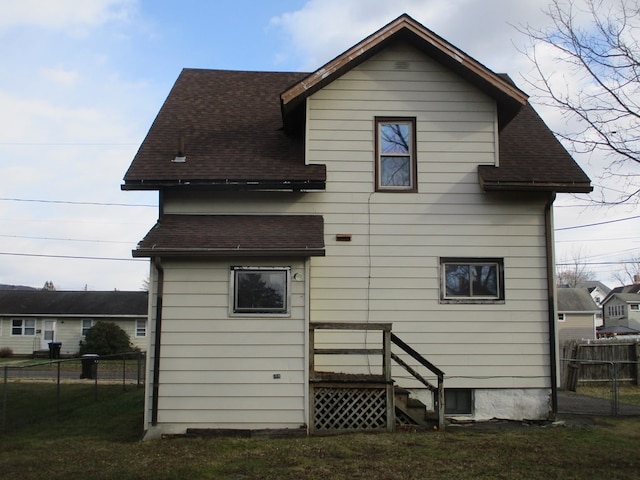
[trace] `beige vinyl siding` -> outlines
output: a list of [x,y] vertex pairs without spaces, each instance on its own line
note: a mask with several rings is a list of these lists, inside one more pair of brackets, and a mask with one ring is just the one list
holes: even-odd
[[[32,317],[9,316],[0,319],[0,348],[10,348],[14,354],[19,355],[32,354],[34,350],[40,350],[40,335],[27,335],[13,336],[11,335],[13,319],[21,319],[34,318]],[[40,329],[40,323],[39,319],[36,319],[36,329]]]
[[[479,190],[477,165],[497,163],[497,116],[495,102],[463,80],[408,46],[399,45],[386,49],[311,96],[307,102],[306,163],[327,165],[327,191],[303,193],[247,192],[235,193],[165,192],[165,213],[206,214],[320,214],[324,217],[326,256],[310,258],[310,322],[393,322],[393,331],[445,372],[446,387],[485,388],[550,388],[544,209],[547,197],[533,194],[488,194]],[[374,187],[374,117],[379,115],[417,118],[418,193],[376,193]],[[440,304],[440,257],[504,257],[505,302],[485,305]],[[375,358],[333,359],[316,358],[317,367],[351,371],[377,365]],[[361,333],[344,341],[350,344],[377,346],[375,337]],[[204,288],[192,275],[188,285],[166,284],[167,291]],[[227,378],[227,372],[206,371],[208,378]],[[336,242],[336,234],[352,234],[351,242]],[[182,306],[168,307],[172,315],[190,312]],[[397,60],[409,62],[409,70],[394,69]],[[255,382],[258,372],[243,372],[248,381]],[[246,332],[254,332],[260,322],[250,322]],[[196,314],[182,322],[200,324]],[[199,377],[192,372],[182,372],[191,381]]]
[[[304,273],[304,261],[254,259],[216,261],[164,260],[165,278],[163,302],[158,422],[163,425],[183,430],[192,426],[202,428],[245,428],[249,422],[253,428],[298,428],[305,423],[306,327],[305,320],[304,281],[291,281],[290,315],[230,315],[230,266],[260,266],[291,267],[291,273]],[[153,353],[155,325],[150,333]],[[149,387],[146,395],[152,395]],[[147,422],[151,413],[147,410]]]
[[[383,52],[313,95],[307,103],[307,163],[326,163],[328,175],[326,192],[308,194],[302,201],[325,216],[326,257],[311,259],[311,321],[393,322],[393,331],[447,373],[447,387],[488,388],[549,387],[549,364],[544,223],[544,198],[537,196],[484,194],[478,187],[477,165],[496,163],[496,103],[459,78],[404,45]],[[418,166],[418,193],[374,193],[374,118],[378,116],[416,117]],[[505,277],[505,303],[489,305],[440,304],[440,257],[504,257]],[[374,359],[358,362],[353,359],[320,357],[315,363],[329,370],[350,371],[369,368]],[[376,340],[362,333],[353,343],[375,345]],[[394,70],[397,60],[409,61],[410,71]],[[337,233],[352,234],[351,243],[334,241]]]

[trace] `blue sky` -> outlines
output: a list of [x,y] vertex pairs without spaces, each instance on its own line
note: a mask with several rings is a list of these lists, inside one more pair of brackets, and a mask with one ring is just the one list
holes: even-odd
[[[513,25],[546,25],[541,0],[396,0],[392,2],[380,0],[200,0],[0,0],[0,69],[0,283],[40,286],[52,280],[58,289],[139,290],[148,272],[147,262],[131,259],[131,251],[158,217],[156,192],[121,192],[120,185],[126,169],[182,67],[243,70],[312,71],[402,13],[409,14],[494,71],[509,73],[522,88],[531,66],[519,49],[526,41]],[[613,261],[632,255],[637,246],[638,219],[597,227],[557,231],[559,258],[571,258],[577,254],[591,262]],[[557,202],[556,219],[558,229],[636,215],[630,207],[608,209],[573,206],[587,204],[584,200],[562,195]],[[556,112],[540,107],[541,116],[556,129],[563,121]],[[590,268],[612,287],[611,272],[616,267],[595,265]],[[594,180],[599,170],[592,158],[577,158]]]

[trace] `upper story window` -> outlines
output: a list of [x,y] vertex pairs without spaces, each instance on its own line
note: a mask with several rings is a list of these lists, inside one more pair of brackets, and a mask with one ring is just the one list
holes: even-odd
[[234,267],[232,271],[233,313],[238,314],[287,314],[289,307],[289,298],[290,271],[288,267],[283,268],[259,267]]
[[639,311],[640,309],[640,304],[630,304],[629,308],[631,309],[629,310]]
[[565,319],[565,314],[563,313],[558,313],[558,321],[561,322],[565,322],[566,318]]
[[13,319],[12,321],[11,336],[34,336],[36,332],[35,325],[35,319]]
[[493,303],[505,300],[504,289],[504,269],[503,258],[440,258],[442,283],[441,290],[441,300],[445,303]]
[[417,191],[416,127],[415,118],[397,117],[376,117],[375,121],[376,125],[376,191],[386,191],[413,192]]

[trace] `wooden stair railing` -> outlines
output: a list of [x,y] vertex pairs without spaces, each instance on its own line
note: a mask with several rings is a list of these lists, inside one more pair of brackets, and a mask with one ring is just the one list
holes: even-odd
[[436,388],[415,370],[394,353],[391,353],[391,359],[400,365],[419,381],[425,385],[435,396],[434,402],[438,420],[438,429],[442,431],[445,427],[444,408],[444,372],[427,360],[419,353],[394,334],[390,333],[390,341],[436,375],[438,384]]
[[[309,373],[311,383],[337,381],[315,370],[315,355],[382,355],[382,372],[378,375],[368,375],[360,376],[360,381],[377,382],[386,385],[387,397],[387,428],[390,432],[394,427],[393,381],[391,377],[391,360],[396,362],[430,390],[434,396],[434,405],[437,415],[438,430],[445,429],[444,407],[444,372],[430,362],[419,353],[391,332],[392,323],[339,323],[327,322],[321,323],[311,322],[309,332]],[[329,330],[382,331],[382,348],[344,348],[324,349],[315,347],[315,330]],[[397,355],[391,352],[391,343],[399,347],[410,356],[437,376],[437,387],[433,385]],[[341,381],[354,381],[353,377],[349,378],[343,375]],[[311,412],[316,408],[312,403]]]
[[[317,430],[315,417],[316,407],[315,390],[323,385],[335,386],[340,383],[344,384],[358,385],[356,384],[375,386],[380,391],[384,390],[384,400],[381,411],[376,412],[380,418],[384,418],[386,431],[391,431],[395,430],[395,419],[393,385],[391,374],[391,323],[327,323],[311,322],[309,330],[309,369],[310,391],[310,411],[312,415],[310,429],[312,435]],[[315,366],[315,355],[382,355],[382,372],[378,374],[356,375],[336,374],[317,372]],[[315,334],[316,330],[369,331],[382,331],[382,348],[315,348]]]

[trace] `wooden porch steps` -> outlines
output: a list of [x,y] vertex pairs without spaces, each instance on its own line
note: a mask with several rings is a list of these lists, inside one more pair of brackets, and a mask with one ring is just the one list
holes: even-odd
[[429,410],[425,404],[419,400],[412,397],[409,390],[399,387],[394,387],[394,394],[396,421],[397,426],[409,425],[422,427],[437,428],[437,416],[436,412]]

